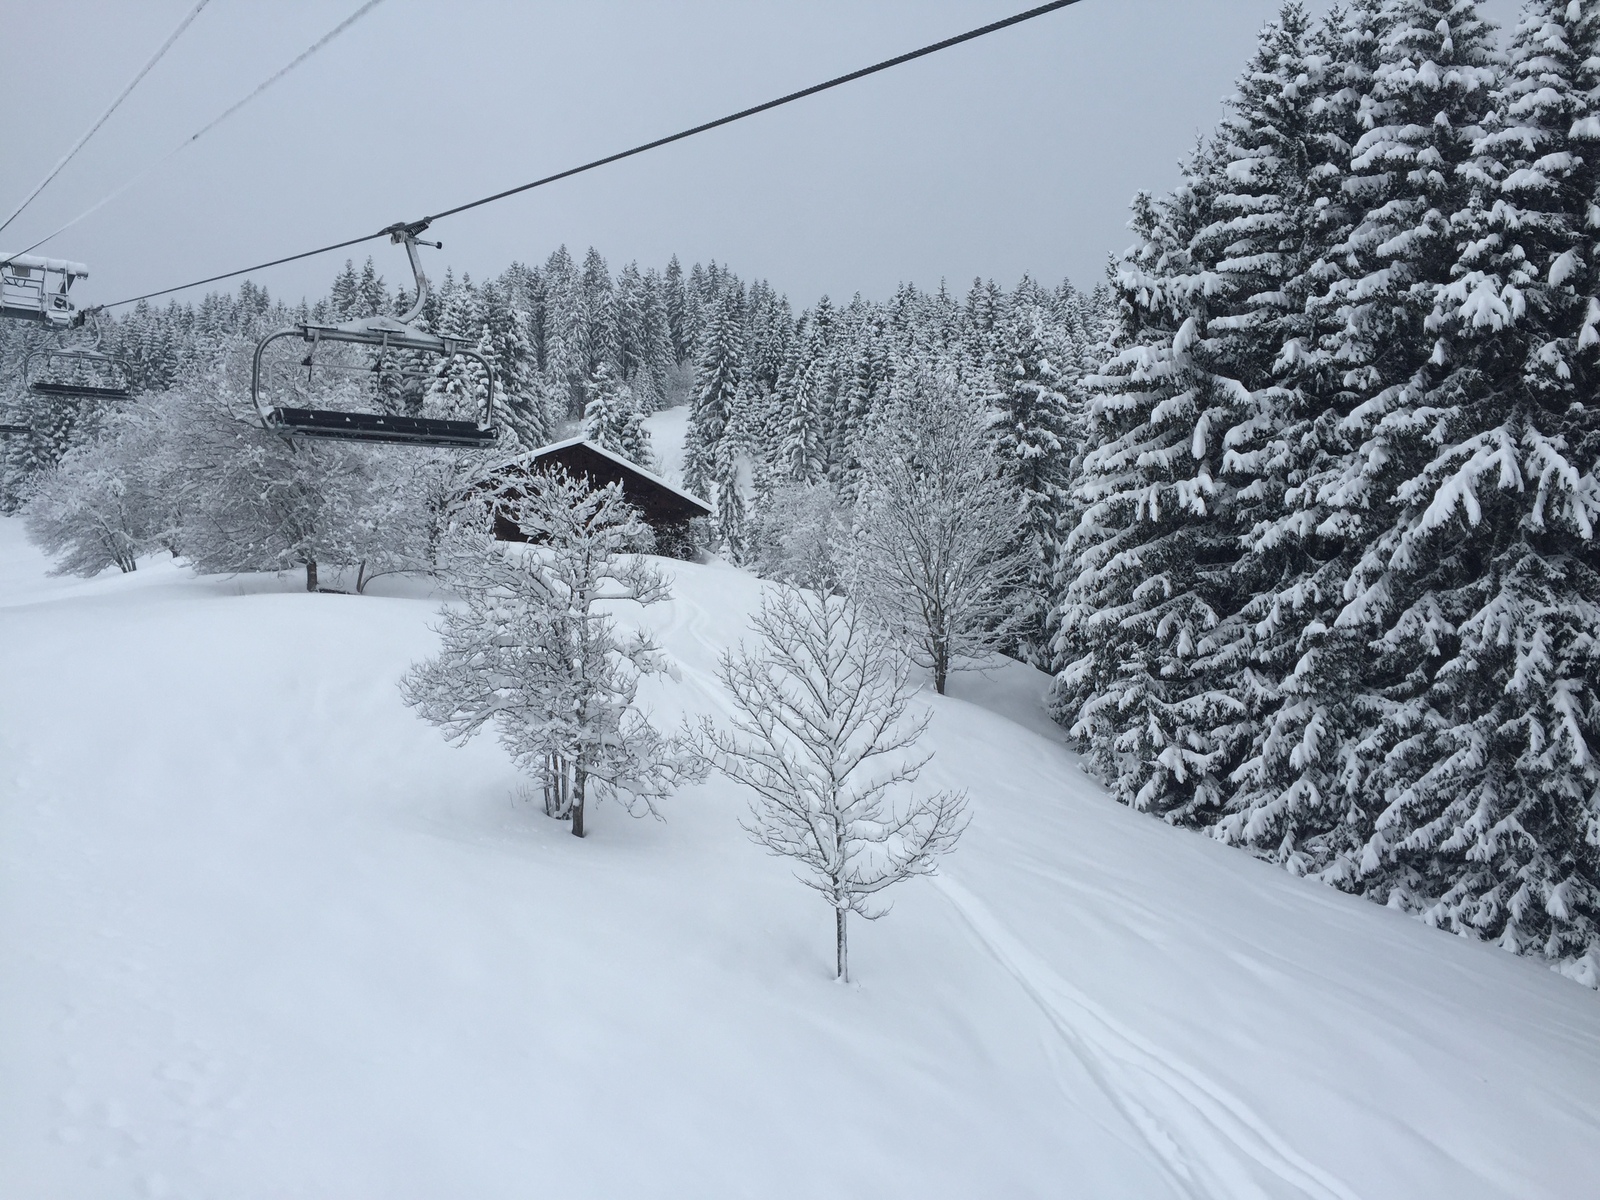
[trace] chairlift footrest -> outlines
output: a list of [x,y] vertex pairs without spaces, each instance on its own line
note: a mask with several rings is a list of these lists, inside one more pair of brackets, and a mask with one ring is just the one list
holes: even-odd
[[41,381],[29,383],[29,390],[38,395],[58,397],[113,400],[125,400],[130,398],[131,392],[125,388]]
[[275,407],[267,411],[265,423],[269,429],[284,436],[317,439],[448,447],[485,447],[493,445],[496,439],[495,429],[479,427],[475,422],[381,414],[281,407]]

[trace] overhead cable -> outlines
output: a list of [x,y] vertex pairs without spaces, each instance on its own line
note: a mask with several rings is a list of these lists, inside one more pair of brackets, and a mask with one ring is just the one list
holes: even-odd
[[31,252],[85,219],[128,190],[152,172],[164,165],[179,153],[211,131],[292,71],[357,22],[384,0],[367,0],[356,11],[222,113],[160,158],[150,163],[118,187],[77,216],[25,249],[22,253]]
[[1,232],[33,201],[102,126],[140,82],[158,62],[205,7],[210,0],[198,0],[152,57],[127,85],[111,104],[9,216],[0,225]]
[[[1025,11],[748,108],[592,161],[434,213],[407,225],[414,233],[426,229],[432,222],[656,149],[791,103],[1042,16],[1080,2],[1076,0],[1055,0]],[[220,281],[392,235],[397,226],[392,225],[378,231],[261,264],[154,291],[102,306],[110,309]]]
[[435,213],[425,219],[431,222],[469,210],[676,142],[788,104],[1007,28],[1074,4],[1079,0],[1057,0],[1012,16],[737,112],[602,158]]

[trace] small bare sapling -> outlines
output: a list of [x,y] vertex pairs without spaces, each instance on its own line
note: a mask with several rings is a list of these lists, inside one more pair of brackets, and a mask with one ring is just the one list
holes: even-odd
[[760,644],[724,653],[718,675],[733,700],[734,716],[726,728],[702,716],[695,743],[706,764],[753,792],[746,830],[765,850],[795,862],[797,879],[823,896],[835,912],[836,977],[848,981],[847,914],[874,919],[889,911],[881,893],[903,879],[934,873],[937,858],[952,849],[966,823],[966,793],[943,791],[917,796],[911,786],[932,755],[914,749],[932,714],[908,717],[910,663],[854,599],[786,586],[768,593],[751,624]]

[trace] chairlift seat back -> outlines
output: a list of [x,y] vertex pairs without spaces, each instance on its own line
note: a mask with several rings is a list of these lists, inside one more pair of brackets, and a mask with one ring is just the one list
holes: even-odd
[[0,317],[44,324],[57,328],[66,328],[73,325],[77,312],[69,293],[73,281],[88,276],[88,269],[81,263],[26,254],[9,255],[0,251]]

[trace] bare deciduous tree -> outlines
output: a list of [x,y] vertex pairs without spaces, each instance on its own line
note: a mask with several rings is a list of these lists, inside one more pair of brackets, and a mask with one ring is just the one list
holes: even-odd
[[860,591],[882,621],[903,640],[917,663],[931,670],[937,692],[944,693],[948,674],[1007,647],[1027,609],[1018,593],[1027,577],[1018,495],[991,444],[982,411],[951,376],[927,372],[917,377],[861,445],[862,482],[854,560]]
[[752,623],[761,645],[723,654],[718,675],[734,700],[735,716],[727,729],[702,716],[695,744],[703,762],[755,793],[745,830],[770,853],[794,860],[800,881],[820,893],[835,911],[837,977],[848,980],[847,915],[852,912],[872,920],[888,911],[880,893],[906,878],[933,873],[938,856],[952,849],[965,825],[966,793],[943,791],[918,797],[909,789],[932,754],[916,754],[915,745],[930,719],[906,715],[912,695],[907,661],[858,603],[849,597],[786,587],[767,595]]

